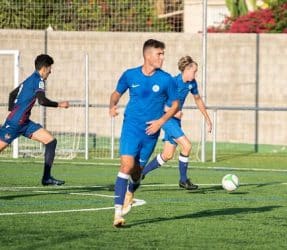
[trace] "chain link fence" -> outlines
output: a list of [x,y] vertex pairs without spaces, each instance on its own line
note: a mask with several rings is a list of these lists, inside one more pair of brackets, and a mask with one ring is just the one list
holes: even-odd
[[182,13],[184,0],[125,0],[61,0],[57,1],[53,0],[0,0],[0,28],[5,29],[33,29],[42,30],[48,27],[53,30],[70,31],[129,31],[152,32],[178,32],[182,31],[183,21],[183,17]]

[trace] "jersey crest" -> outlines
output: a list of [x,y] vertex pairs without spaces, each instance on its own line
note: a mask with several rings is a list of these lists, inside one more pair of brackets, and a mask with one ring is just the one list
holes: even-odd
[[154,84],[152,88],[153,92],[158,92],[160,88],[159,85],[155,84],[155,86]]

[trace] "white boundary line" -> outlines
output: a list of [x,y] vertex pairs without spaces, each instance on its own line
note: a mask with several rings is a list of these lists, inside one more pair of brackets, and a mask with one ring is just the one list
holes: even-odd
[[[193,165],[188,168],[190,169],[194,169],[194,170],[198,169],[209,170],[223,170],[223,171],[227,170],[232,171],[232,170],[241,171],[248,171],[271,172],[287,172],[287,169],[270,169],[266,168],[262,169],[258,168],[248,168],[228,167],[219,167],[221,166],[215,167],[205,167]],[[74,161],[76,162],[68,161],[59,161],[54,163],[55,165],[60,164],[78,165],[95,166],[99,165],[100,166],[110,165],[111,166],[119,166],[119,162],[88,162]],[[173,166],[172,162],[168,162],[163,168],[178,168],[178,167],[175,162]],[[16,162],[18,161],[6,159],[5,160],[1,160],[1,162],[8,162],[6,163],[12,162]],[[22,160],[17,162],[20,163],[31,163],[31,160]],[[35,160],[37,161],[32,161],[32,163],[40,163],[42,164],[43,162],[39,160],[40,161]]]
[[[61,193],[66,194],[83,195],[90,195],[106,197],[113,197],[115,196],[104,195],[93,193],[74,193],[68,192],[70,187],[71,188],[79,188],[79,189],[83,188],[102,187],[106,187],[104,186],[88,186],[82,185],[84,186],[77,185],[79,186],[64,186],[58,187],[60,186],[54,187],[58,190],[37,190],[33,191],[33,189],[43,189],[43,188],[47,189],[47,187],[37,186],[30,186],[32,187],[24,186],[4,187],[0,187],[0,191],[4,191],[19,192],[27,190],[32,189],[33,192],[44,193]],[[141,187],[173,187],[178,186],[178,184],[142,184]],[[221,183],[196,183],[197,185],[202,186],[221,186]],[[256,185],[265,184],[263,183],[240,183],[240,185],[248,185],[252,184]],[[287,185],[287,183],[278,183],[276,184]],[[65,193],[63,192],[68,191]]]
[[[0,216],[4,216],[23,215],[28,215],[49,214],[61,213],[82,212],[88,212],[95,211],[108,210],[112,210],[115,208],[113,207],[104,207],[102,208],[98,208],[78,209],[62,210],[58,210],[52,211],[54,210],[46,211],[38,211],[18,212],[12,212],[0,213]],[[94,193],[77,193],[71,192],[73,193],[68,192],[66,193],[62,192],[65,190],[60,191],[56,191],[50,190],[52,191],[44,190],[35,190],[31,192],[35,192],[37,193],[66,194],[72,195],[91,196],[97,196],[110,198],[114,198],[116,196],[109,195],[105,195]],[[143,200],[138,199],[134,199],[133,207],[134,206],[141,206],[147,203]],[[19,190],[16,191],[22,191],[20,190],[19,189],[20,187],[16,188]],[[28,188],[30,187],[25,187],[25,191]],[[5,191],[10,191],[6,189]],[[32,187],[30,188],[34,188],[36,187]]]
[[23,212],[14,212],[0,213],[0,216],[4,216],[21,215],[31,215],[46,214],[63,213],[80,212],[89,212],[93,211],[108,210],[114,209],[114,207],[105,207],[103,208],[98,208],[80,209],[63,210],[47,211],[41,211]]
[[[27,215],[51,214],[60,213],[84,212],[100,211],[103,210],[112,210],[115,208],[113,207],[105,207],[101,208],[94,208],[78,209],[47,211],[39,211],[17,212],[12,212],[0,213],[0,216]],[[103,187],[105,186],[64,186],[62,187],[56,187],[60,189],[61,190],[32,190],[32,192],[41,193],[60,193],[72,195],[91,196],[97,196],[110,198],[114,198],[114,196],[110,195],[105,195],[94,193],[84,193],[68,192],[64,193],[65,189],[72,188]],[[48,188],[46,187],[42,187],[32,186],[30,187],[0,187],[0,191],[14,191],[19,192],[24,190],[24,191],[29,189]],[[179,185],[177,184],[144,184],[146,185],[142,185],[142,187],[171,187]],[[133,206],[140,206],[146,204],[145,200],[135,199],[134,200]],[[221,186],[221,184],[215,183],[211,183],[209,184],[199,184],[197,185],[204,186]],[[241,185],[248,185],[248,183],[241,183]],[[278,183],[280,184],[287,185],[287,183]],[[252,183],[255,184],[263,184],[261,183]]]

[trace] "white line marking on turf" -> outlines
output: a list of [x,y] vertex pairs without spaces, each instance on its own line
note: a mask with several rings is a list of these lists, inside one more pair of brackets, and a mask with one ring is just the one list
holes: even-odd
[[[5,216],[22,215],[29,215],[48,214],[62,213],[81,212],[88,212],[106,210],[112,210],[115,208],[113,207],[104,207],[102,208],[97,208],[79,209],[62,210],[48,211],[39,211],[21,212],[14,212],[0,213],[0,216]],[[138,199],[134,199],[134,202],[132,206],[141,206],[147,203],[143,200]]]
[[[49,188],[53,188],[57,189],[57,191],[53,190],[36,190],[33,192],[41,192],[46,193],[44,192],[57,193],[62,193],[65,191],[70,191],[67,189],[72,188],[80,188],[78,189],[85,188],[94,188],[92,187],[99,188],[97,187],[105,188],[103,187],[109,188],[106,186],[84,186],[77,185],[79,186],[54,186]],[[31,189],[40,189],[44,188],[47,189],[47,187],[36,186],[32,186],[30,187],[26,186],[20,187],[22,186],[14,187],[0,187],[0,191],[5,191],[20,192],[24,190],[30,191],[28,190]],[[178,186],[178,184],[142,184],[141,187],[173,187]],[[222,184],[220,183],[196,183],[197,185],[202,186],[219,186]],[[258,184],[256,185],[262,184],[266,184],[264,183],[242,183],[239,185],[243,185]],[[100,195],[91,193],[89,194],[85,193],[88,195],[103,196],[103,197],[106,195]],[[277,183],[280,184],[286,185],[287,183]],[[79,195],[86,195],[83,193],[79,193]]]
[[260,171],[264,172],[268,171],[269,172],[287,172],[287,169],[267,169],[251,168],[245,168],[229,167],[197,167],[194,169],[203,169],[220,170],[226,170],[233,171],[231,170],[244,171],[251,171],[260,172]]
[[[12,212],[0,213],[0,216],[4,216],[23,215],[28,215],[49,214],[61,213],[82,212],[87,212],[105,210],[111,210],[115,208],[113,207],[105,207],[101,208],[97,208],[79,209],[62,210],[58,210],[52,211],[54,210],[48,211],[38,211],[18,212]],[[65,190],[60,191],[56,191],[50,190],[51,191],[45,190],[33,190],[32,192],[37,193],[41,193],[62,194],[76,195],[87,196],[97,196],[110,198],[114,198],[115,196],[110,195],[106,195],[94,193],[82,193],[68,192],[64,192]],[[146,201],[139,199],[134,199],[133,202],[134,200],[133,206],[141,206],[147,203],[146,202]],[[17,187],[16,191],[21,191],[21,187]],[[4,189],[4,191],[11,191],[11,189]],[[32,187],[25,187],[24,190],[28,190],[26,189]],[[76,186],[71,186],[74,187]]]
[[93,193],[68,193],[72,195],[88,196],[95,196],[104,197],[113,198],[116,196],[106,195],[99,194]]
[[[260,171],[264,172],[268,171],[273,172],[287,172],[287,169],[271,169],[263,168],[265,169],[255,168],[247,168],[227,167],[205,167],[193,165],[189,169],[218,170],[230,170],[230,171],[234,170],[243,171]],[[61,164],[78,165],[95,166],[93,165],[106,166],[106,165],[113,166],[119,166],[119,162],[82,162],[74,161],[76,162],[68,161],[60,161],[54,164]],[[165,165],[165,168],[178,168],[177,164],[171,165],[172,163]],[[0,161],[9,163],[12,162],[16,162],[18,161],[5,159]],[[22,160],[19,162],[27,163],[31,163],[31,161],[32,160]],[[37,160],[32,162],[33,163],[41,163],[42,165],[42,161],[37,161]],[[191,162],[195,164],[197,163],[195,162]]]
[[19,215],[28,215],[47,214],[62,213],[79,212],[87,212],[96,211],[105,210],[114,209],[114,207],[105,207],[103,208],[98,208],[80,209],[63,210],[47,211],[41,211],[23,212],[14,212],[0,213],[0,216],[4,216]]
[[83,193],[67,192],[62,192],[65,190],[61,191],[52,191],[36,190],[38,191],[34,191],[32,192],[39,193],[49,193],[54,194],[52,193],[61,194],[68,194],[73,195],[88,196],[95,196],[104,197],[113,198],[116,196],[106,195],[94,193]]
[[26,186],[22,186],[6,187],[0,187],[0,191],[15,191],[23,189],[47,189],[51,188],[62,189],[64,191],[65,189],[74,188],[103,188],[106,186],[89,186],[81,185],[83,186],[77,185],[79,186],[53,186],[49,187],[41,186],[29,186],[31,187]]

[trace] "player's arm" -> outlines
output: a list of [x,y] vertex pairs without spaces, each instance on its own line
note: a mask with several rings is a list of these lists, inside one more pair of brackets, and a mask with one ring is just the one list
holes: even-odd
[[121,97],[121,94],[119,92],[115,91],[111,94],[110,98],[109,111],[110,116],[113,117],[117,116],[118,115],[117,106],[118,103]]
[[204,103],[200,95],[198,93],[197,95],[193,95],[194,99],[196,105],[203,115],[204,116],[208,126],[208,132],[211,132],[212,130],[212,123],[210,118],[208,114]]
[[8,111],[12,111],[12,110],[14,106],[15,98],[16,100],[19,90],[19,89],[21,85],[20,85],[12,91],[10,92],[9,96],[8,107]]
[[36,94],[36,98],[37,98],[40,105],[48,107],[54,107],[67,108],[69,107],[69,103],[70,102],[66,101],[57,102],[49,100],[45,95],[45,92],[43,91],[38,91]]
[[162,127],[165,122],[176,114],[179,108],[179,102],[178,100],[174,100],[172,103],[171,107],[166,111],[162,117],[157,120],[152,121],[148,122],[149,126],[146,129],[146,134],[150,135],[154,134]]
[[[174,116],[176,118],[181,120],[181,119],[183,115],[183,113],[180,109],[179,112],[178,110]],[[165,107],[165,112],[167,112],[168,111],[170,107],[166,106]]]

